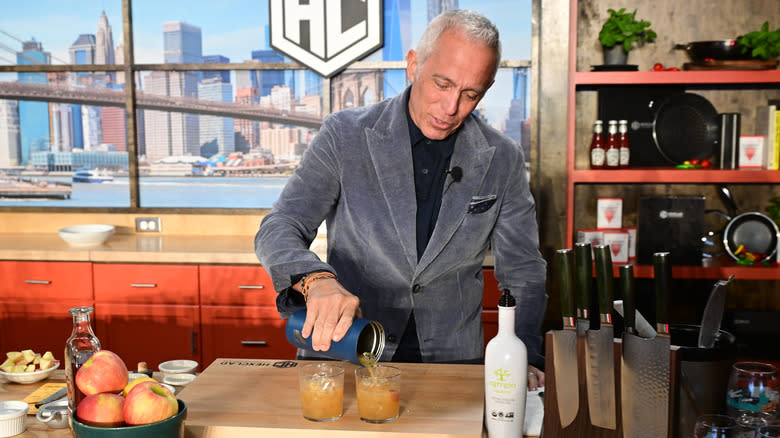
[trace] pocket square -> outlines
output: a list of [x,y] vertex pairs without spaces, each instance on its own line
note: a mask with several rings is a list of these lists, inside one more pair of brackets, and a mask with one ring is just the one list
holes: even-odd
[[472,197],[467,212],[469,214],[477,214],[482,213],[486,211],[492,207],[496,201],[496,195],[486,195],[484,196],[476,196]]

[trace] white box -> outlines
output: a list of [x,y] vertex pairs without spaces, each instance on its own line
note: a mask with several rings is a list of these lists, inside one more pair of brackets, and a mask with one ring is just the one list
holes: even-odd
[[764,136],[740,136],[738,160],[738,169],[759,169],[763,168],[764,162],[764,154],[763,150],[764,146]]
[[628,256],[629,250],[629,236],[628,232],[617,230],[603,231],[603,245],[610,245],[610,250],[613,263],[627,263],[629,258]]
[[626,227],[621,230],[628,234],[628,259],[636,259],[636,251],[637,227]]
[[594,257],[593,248],[594,246],[602,244],[603,240],[603,234],[602,230],[592,229],[580,229],[577,233],[577,243],[587,243],[591,244],[591,254],[592,258]]
[[622,204],[623,200],[619,198],[598,198],[597,203],[597,229],[618,229],[622,228]]

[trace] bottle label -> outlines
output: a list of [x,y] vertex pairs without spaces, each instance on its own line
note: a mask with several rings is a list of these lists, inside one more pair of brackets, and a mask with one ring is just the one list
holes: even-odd
[[490,375],[488,382],[489,394],[486,395],[494,402],[491,408],[487,414],[494,420],[505,422],[514,422],[518,413],[514,412],[515,398],[517,395],[518,385],[511,371],[504,368],[496,368]]
[[591,165],[594,166],[603,166],[605,162],[605,154],[604,149],[592,149],[591,152]]
[[609,167],[618,167],[620,162],[620,151],[617,149],[609,149],[606,153],[606,165]]
[[624,147],[620,148],[620,165],[625,167],[629,165],[630,155],[630,149],[628,148]]

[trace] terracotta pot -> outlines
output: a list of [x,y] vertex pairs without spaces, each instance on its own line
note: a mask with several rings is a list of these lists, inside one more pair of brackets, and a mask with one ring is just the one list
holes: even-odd
[[628,52],[624,48],[622,44],[616,44],[615,46],[611,47],[602,46],[603,50],[604,58],[604,65],[623,65],[627,64]]

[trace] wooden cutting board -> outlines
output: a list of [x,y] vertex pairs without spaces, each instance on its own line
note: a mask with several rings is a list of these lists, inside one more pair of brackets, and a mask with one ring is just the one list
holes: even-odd
[[484,369],[482,365],[426,364],[396,364],[402,371],[400,417],[394,421],[384,424],[368,424],[359,419],[355,394],[354,364],[339,362],[345,367],[344,412],[342,419],[329,422],[313,422],[302,418],[297,374],[299,366],[309,361],[231,359],[218,359],[176,396],[187,404],[186,437],[235,438],[264,436],[307,437],[399,437],[412,435],[423,437],[481,437],[483,429]]

